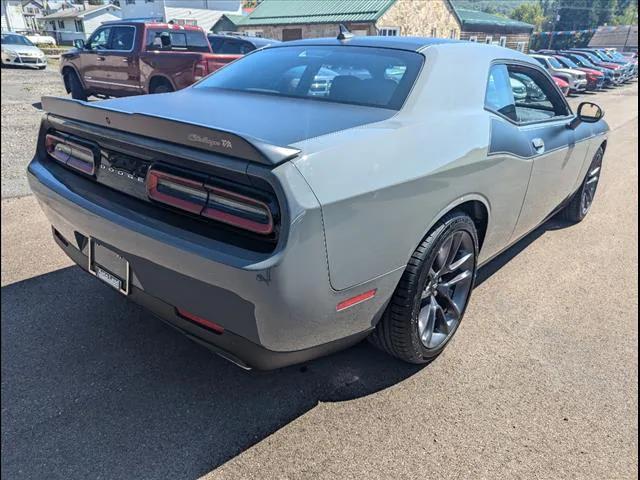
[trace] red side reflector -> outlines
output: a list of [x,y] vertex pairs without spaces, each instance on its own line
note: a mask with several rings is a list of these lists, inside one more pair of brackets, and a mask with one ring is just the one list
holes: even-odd
[[338,303],[336,307],[336,311],[341,311],[363,302],[372,298],[376,295],[377,289],[372,290],[368,291],[351,298]]
[[211,330],[215,333],[220,334],[224,333],[224,327],[196,315],[190,313],[178,308],[176,308],[178,315],[186,319],[198,324]]

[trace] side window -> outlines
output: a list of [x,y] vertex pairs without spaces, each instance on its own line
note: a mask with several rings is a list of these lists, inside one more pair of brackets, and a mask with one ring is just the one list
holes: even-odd
[[514,90],[524,90],[524,86],[519,83],[514,86],[510,78],[506,65],[495,65],[491,68],[488,80],[485,99],[485,107],[489,110],[505,116],[517,122],[514,94]]
[[111,31],[111,27],[98,29],[92,36],[87,45],[89,49],[93,50],[98,49],[107,49],[109,46],[110,35]]
[[569,113],[566,105],[557,89],[543,73],[534,69],[510,64],[508,68],[516,109],[517,121],[521,123],[527,123],[547,120],[559,116],[565,116]]
[[546,69],[547,65],[545,60],[538,57],[533,57],[536,61],[544,67],[545,67]]
[[250,52],[255,49],[252,44],[248,42],[236,40],[225,40],[223,45],[220,48],[217,53],[222,54],[226,54],[243,55]]
[[135,28],[128,26],[123,26],[119,27],[114,27],[111,34],[111,38],[110,49],[113,50],[127,51],[132,50],[134,41],[135,33]]

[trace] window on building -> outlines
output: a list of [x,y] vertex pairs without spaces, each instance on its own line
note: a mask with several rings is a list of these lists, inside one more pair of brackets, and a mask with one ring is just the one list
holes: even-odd
[[152,3],[155,1],[153,0],[145,0],[145,3]]
[[136,1],[137,0],[126,0],[126,2],[125,3],[129,5],[135,5]]
[[450,39],[457,39],[457,31],[455,29],[451,29],[450,32]]
[[58,26],[59,28],[64,30],[65,28],[65,24],[63,20],[58,20]]
[[491,36],[486,36],[485,39],[485,43],[488,44],[492,44],[493,40],[493,37]]
[[525,52],[526,43],[521,41],[522,42],[517,42],[516,50],[521,52]]
[[437,28],[435,27],[434,26],[431,30],[431,37],[437,37]]
[[381,36],[399,36],[400,34],[400,29],[397,27],[384,27],[378,29],[378,35]]
[[177,18],[179,19],[173,19],[170,23],[176,24],[177,25],[198,26],[198,24],[197,19],[181,19]]
[[263,30],[247,30],[243,32],[244,35],[253,37],[262,38],[263,38],[264,33]]
[[501,36],[499,41],[499,45],[506,48],[507,38],[506,36]]
[[84,26],[83,21],[77,19],[73,22],[75,23],[75,28],[77,32],[84,32]]
[[470,42],[475,42],[477,43],[478,42],[478,38],[475,34],[474,36],[470,36],[469,39]]

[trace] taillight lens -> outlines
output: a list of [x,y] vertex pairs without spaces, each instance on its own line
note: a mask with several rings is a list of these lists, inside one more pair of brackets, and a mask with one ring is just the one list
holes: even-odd
[[95,172],[96,164],[95,159],[96,155],[92,149],[82,145],[67,138],[52,134],[47,134],[45,138],[45,148],[50,157],[63,164],[88,175],[93,175]]
[[265,203],[255,199],[213,186],[205,185],[209,193],[206,207],[201,214],[215,220],[258,233],[266,235],[273,231],[273,219],[269,206]]
[[214,185],[201,181],[191,179],[153,168],[148,171],[147,182],[147,190],[149,198],[164,204],[246,230],[263,235],[270,235],[274,229],[274,221],[270,206],[263,201]]
[[209,72],[208,71],[208,64],[206,60],[202,60],[198,62],[197,62],[194,68],[194,78],[196,82],[206,76]]

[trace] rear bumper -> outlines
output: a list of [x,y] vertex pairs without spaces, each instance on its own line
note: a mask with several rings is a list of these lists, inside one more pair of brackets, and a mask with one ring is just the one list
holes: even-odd
[[[174,306],[149,294],[140,288],[133,286],[128,296],[129,299],[147,309],[156,316],[188,337],[219,355],[244,369],[271,370],[299,363],[330,354],[355,344],[363,339],[369,334],[368,330],[337,340],[298,351],[280,352],[270,350],[230,331],[226,330],[222,333],[217,333],[179,315]],[[59,246],[78,266],[87,272],[88,257],[54,230],[54,239]]]
[[[87,269],[88,237],[96,238],[126,259],[131,267],[131,299],[149,308],[160,317],[234,362],[247,367],[262,369],[276,368],[332,352],[366,336],[380,317],[401,273],[386,274],[349,290],[335,291],[330,288],[321,219],[317,201],[291,164],[280,166],[278,174],[285,176],[287,193],[297,199],[295,209],[305,208],[289,228],[286,248],[269,256],[256,256],[225,244],[146,219],[140,214],[117,204],[107,191],[99,200],[65,184],[54,167],[36,158],[29,164],[28,175],[29,183],[45,214],[55,230],[58,244],[82,268]],[[176,315],[176,307],[225,327],[224,333],[220,335]],[[339,302],[374,288],[379,292],[374,298],[341,312],[335,310]],[[82,179],[91,189],[94,182]]]

